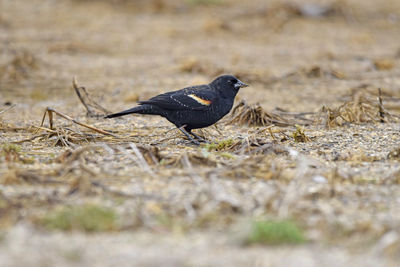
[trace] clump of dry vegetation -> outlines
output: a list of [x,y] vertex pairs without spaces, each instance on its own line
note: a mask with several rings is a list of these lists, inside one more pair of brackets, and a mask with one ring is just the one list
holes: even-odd
[[329,128],[342,125],[348,123],[366,123],[389,122],[398,122],[400,118],[396,115],[392,114],[384,108],[383,102],[381,94],[381,89],[379,89],[379,94],[375,101],[371,99],[368,95],[357,91],[352,95],[352,99],[344,103],[336,108],[322,107],[321,112],[320,119],[325,126]]
[[318,113],[312,112],[289,112],[285,110],[278,108],[274,108],[276,109],[271,111],[267,111],[259,104],[248,104],[245,100],[241,100],[232,110],[231,114],[230,112],[231,119],[226,123],[231,124],[231,123],[235,124],[251,126],[276,126],[283,127],[301,125],[308,125],[313,124],[315,120],[315,115]]
[[293,137],[296,142],[307,142],[311,141],[309,137],[307,137],[305,133],[303,128],[300,127],[302,126],[296,125],[296,129],[293,133]]
[[267,126],[271,125],[286,126],[291,125],[287,121],[277,114],[271,113],[266,112],[259,104],[253,105],[248,105],[246,101],[242,100],[234,107],[231,114],[232,118],[228,123],[237,123],[242,125],[255,126]]

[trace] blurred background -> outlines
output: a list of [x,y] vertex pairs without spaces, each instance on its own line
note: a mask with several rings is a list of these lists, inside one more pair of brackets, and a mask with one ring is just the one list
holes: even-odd
[[323,104],[335,102],[337,94],[362,84],[378,85],[392,89],[398,88],[400,81],[392,79],[399,71],[396,64],[399,60],[400,2],[395,0],[373,1],[356,0],[294,1],[179,0],[64,0],[54,1],[48,0],[14,1],[0,0],[0,64],[1,68],[0,85],[4,102],[18,96],[25,100],[34,99],[34,103],[53,101],[61,95],[67,98],[72,77],[76,76],[84,83],[111,102],[108,106],[111,110],[123,100],[130,106],[137,99],[146,98],[159,92],[183,87],[190,84],[205,83],[222,73],[232,73],[252,85],[241,95],[259,102],[266,107],[279,106],[286,109],[302,111],[319,108]]

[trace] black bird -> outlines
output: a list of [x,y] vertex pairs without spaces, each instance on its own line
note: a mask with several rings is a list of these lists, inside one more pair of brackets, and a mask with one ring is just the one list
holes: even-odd
[[[190,131],[193,129],[203,128],[211,125],[215,123],[227,114],[231,109],[234,103],[234,99],[240,88],[249,86],[232,75],[223,75],[218,77],[209,84],[193,86],[170,92],[158,95],[148,100],[138,102],[139,106],[117,113],[108,115],[104,118],[112,118],[122,116],[133,113],[153,115],[159,115],[165,118],[172,123],[187,136],[190,140],[196,144],[205,140]],[[193,139],[190,134],[197,139]]]

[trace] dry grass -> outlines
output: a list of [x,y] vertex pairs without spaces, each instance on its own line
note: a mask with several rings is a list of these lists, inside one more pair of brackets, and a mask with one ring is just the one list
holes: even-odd
[[259,104],[253,105],[248,105],[245,100],[241,100],[233,109],[231,114],[233,118],[227,123],[237,123],[242,125],[255,126],[268,126],[270,125],[287,126],[291,124],[277,114],[269,113],[264,110]]
[[321,119],[323,124],[328,128],[339,126],[349,123],[361,123],[394,122],[400,121],[398,115],[391,114],[390,112],[385,109],[383,103],[381,95],[381,89],[379,89],[379,95],[375,100],[371,99],[370,95],[360,92],[356,92],[352,95],[352,99],[335,108],[322,107],[321,112]]

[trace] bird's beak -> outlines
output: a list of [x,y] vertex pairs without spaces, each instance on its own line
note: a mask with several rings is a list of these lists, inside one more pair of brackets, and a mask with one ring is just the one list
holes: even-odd
[[234,84],[235,89],[239,89],[243,87],[246,87],[250,86],[246,84],[239,80]]

